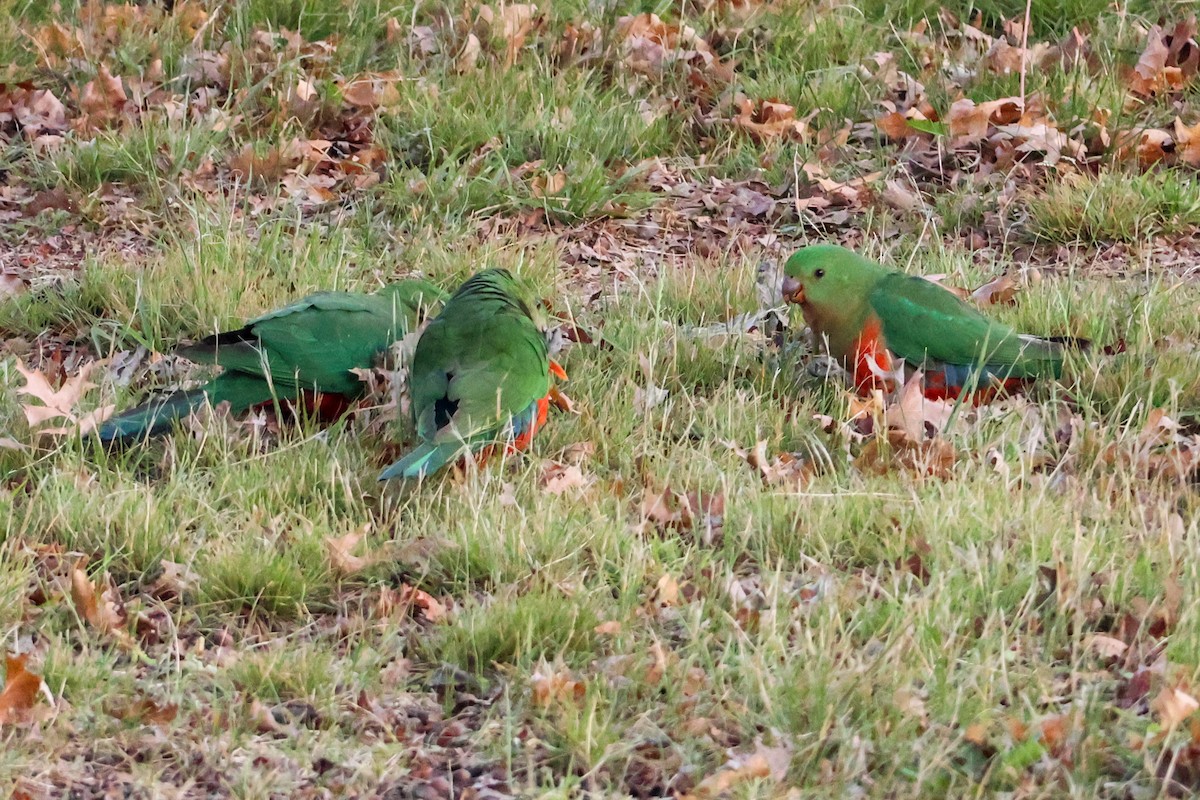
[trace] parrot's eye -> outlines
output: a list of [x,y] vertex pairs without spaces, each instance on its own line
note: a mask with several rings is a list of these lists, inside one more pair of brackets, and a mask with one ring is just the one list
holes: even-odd
[[814,273],[814,277],[818,279],[822,278],[825,274],[825,269],[817,269]]

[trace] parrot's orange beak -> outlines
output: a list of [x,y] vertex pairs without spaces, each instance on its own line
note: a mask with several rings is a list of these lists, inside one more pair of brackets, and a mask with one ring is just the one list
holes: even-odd
[[788,276],[783,279],[782,291],[784,299],[789,303],[798,304],[802,304],[805,299],[804,288],[802,283],[796,279]]

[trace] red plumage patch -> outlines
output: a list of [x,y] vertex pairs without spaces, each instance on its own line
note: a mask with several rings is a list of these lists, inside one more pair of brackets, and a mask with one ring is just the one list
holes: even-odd
[[[298,399],[286,399],[280,404],[290,418],[302,415],[324,424],[335,421],[347,413],[354,403],[343,395],[316,392],[311,390],[302,390]],[[274,401],[267,401],[252,407],[256,411],[274,408]]]
[[869,395],[876,389],[882,389],[888,392],[895,391],[895,382],[884,375],[894,370],[892,356],[887,349],[883,338],[880,320],[872,315],[866,322],[861,333],[854,342],[851,348],[854,385],[859,394]]
[[[891,393],[896,389],[895,380],[888,374],[895,372],[894,360],[883,339],[881,321],[873,316],[867,320],[862,331],[852,345],[853,377],[855,388],[862,396],[869,396],[876,388]],[[942,369],[928,369],[924,376],[923,393],[929,400],[957,400],[963,393],[963,385],[947,384],[947,373]],[[1029,382],[1019,378],[1009,378],[1000,383],[972,392],[966,400],[976,405],[990,403],[1000,395],[1021,391]]]

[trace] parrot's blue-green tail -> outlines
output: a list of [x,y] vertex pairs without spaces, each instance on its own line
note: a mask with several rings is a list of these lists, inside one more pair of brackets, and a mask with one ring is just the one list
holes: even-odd
[[384,470],[379,477],[380,482],[395,478],[417,479],[434,473],[462,456],[468,449],[460,440],[438,443],[424,442]]
[[110,418],[98,427],[97,435],[104,444],[129,445],[150,437],[161,435],[169,432],[173,424],[202,406],[206,401],[207,394],[202,388],[188,391],[181,391],[155,398]]
[[153,398],[129,410],[113,416],[97,427],[97,435],[104,444],[125,446],[170,432],[173,425],[208,402],[215,405],[228,400],[231,413],[241,413],[259,403],[269,401],[272,396],[269,384],[260,378],[236,373],[223,373],[207,384],[196,389],[177,391],[167,395]]

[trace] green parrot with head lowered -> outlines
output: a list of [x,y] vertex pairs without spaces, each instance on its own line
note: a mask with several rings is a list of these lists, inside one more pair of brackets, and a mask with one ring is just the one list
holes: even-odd
[[324,419],[339,417],[367,387],[350,370],[370,368],[379,354],[420,325],[446,294],[425,280],[406,280],[388,285],[371,295],[347,292],[318,292],[257,318],[238,329],[212,335],[193,345],[176,349],[176,353],[194,362],[219,366],[224,370],[210,382],[194,389],[171,392],[107,419],[96,431],[104,443],[126,444],[168,432],[174,423],[206,404],[229,403],[231,413],[240,413],[259,405],[277,401],[301,405]]
[[853,377],[855,388],[865,394],[876,388],[893,389],[905,379],[903,368],[923,370],[925,395],[933,400],[969,396],[976,402],[985,402],[1001,391],[1012,391],[1037,378],[1060,378],[1066,353],[1071,346],[1086,346],[1086,341],[1067,338],[1046,338],[1020,333],[1005,324],[989,319],[951,292],[923,278],[894,271],[840,246],[823,244],[801,248],[786,261],[783,291],[786,301],[799,305],[819,347],[838,360]]
[[379,479],[424,477],[469,454],[484,458],[495,446],[504,446],[510,451],[523,449],[544,424],[552,392],[551,373],[565,380],[565,373],[549,357],[546,339],[534,317],[536,305],[526,301],[515,278],[504,269],[488,269],[474,275],[457,290],[418,339],[411,366],[409,381],[413,417],[420,442],[417,447],[383,471]]

